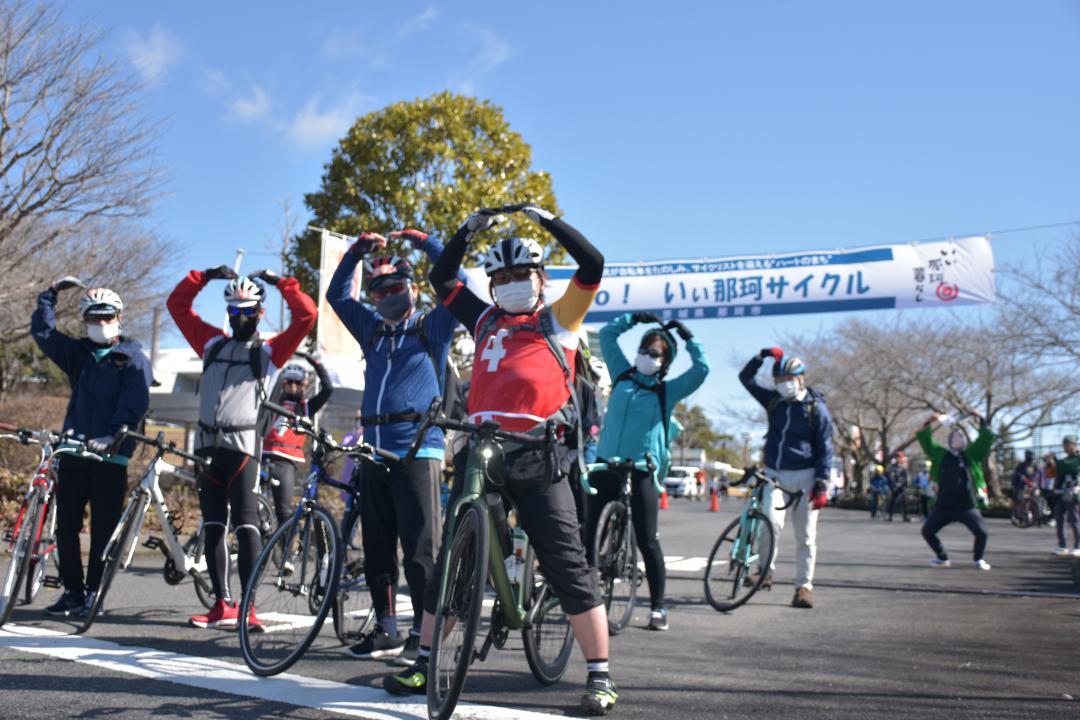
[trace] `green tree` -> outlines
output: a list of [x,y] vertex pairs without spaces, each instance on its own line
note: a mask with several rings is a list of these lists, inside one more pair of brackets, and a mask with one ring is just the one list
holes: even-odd
[[673,413],[674,417],[683,427],[682,433],[674,443],[672,452],[675,462],[679,460],[682,449],[695,448],[704,449],[709,461],[720,461],[738,465],[738,453],[729,445],[733,436],[720,432],[701,406],[679,403]]
[[[559,213],[549,174],[531,169],[531,150],[518,133],[512,131],[500,107],[488,101],[442,92],[429,98],[399,102],[359,118],[334,150],[325,170],[319,191],[305,195],[305,203],[313,216],[311,224],[353,236],[367,230],[382,233],[411,227],[438,234],[446,242],[474,209],[528,201]],[[291,269],[309,289],[316,287],[321,239],[309,231],[297,237],[287,259]],[[543,240],[545,233],[518,212],[471,249],[474,263],[488,244],[501,236],[526,235]],[[417,255],[418,271],[426,275],[427,262]],[[553,246],[552,260],[562,258],[561,249]],[[409,248],[396,246],[394,251],[404,255]]]

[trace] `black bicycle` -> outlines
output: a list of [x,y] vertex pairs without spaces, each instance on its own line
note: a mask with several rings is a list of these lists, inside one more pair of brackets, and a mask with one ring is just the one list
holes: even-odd
[[[622,478],[618,496],[605,504],[598,518],[592,550],[598,574],[601,595],[607,611],[609,634],[615,635],[625,628],[632,617],[637,591],[641,584],[643,573],[638,564],[637,548],[632,525],[631,496],[631,483],[634,469],[649,473],[656,484],[656,465],[650,453],[646,453],[644,461],[614,459],[588,465],[588,472],[608,471]],[[596,492],[586,479],[581,482],[586,492],[592,496]]]
[[[328,475],[327,468],[331,454],[342,454],[370,460],[376,455],[397,462],[399,456],[364,443],[343,447],[324,429],[316,429],[312,420],[269,402],[263,402],[266,408],[284,418],[298,431],[314,439],[311,467],[302,497],[290,519],[286,520],[263,547],[246,586],[239,611],[239,634],[244,660],[253,673],[264,676],[275,675],[290,668],[312,644],[332,609],[336,635],[344,642],[359,636],[372,620],[362,565],[347,559],[344,540],[337,523],[329,511],[318,503],[318,488],[325,485],[356,494],[355,484],[341,482]],[[359,518],[359,503],[354,500],[344,518],[345,531],[350,534]],[[257,605],[264,628],[253,628],[249,621]]]

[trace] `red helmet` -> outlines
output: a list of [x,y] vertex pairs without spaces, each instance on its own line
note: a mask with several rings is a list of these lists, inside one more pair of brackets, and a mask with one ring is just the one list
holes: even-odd
[[412,264],[407,260],[398,256],[381,256],[365,260],[363,281],[366,288],[370,290],[376,290],[383,285],[396,282],[411,282],[414,274]]

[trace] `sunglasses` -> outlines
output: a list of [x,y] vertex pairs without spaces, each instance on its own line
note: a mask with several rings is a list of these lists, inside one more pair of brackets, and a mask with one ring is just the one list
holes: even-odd
[[491,276],[491,280],[494,285],[502,285],[507,284],[513,281],[523,281],[531,279],[534,268],[526,266],[521,266],[512,268],[496,270]]
[[654,359],[659,359],[664,357],[665,353],[662,351],[651,348],[643,348],[638,349],[639,354],[646,355]]
[[283,385],[292,385],[301,386],[304,384],[302,380],[287,379],[283,381]]
[[242,315],[250,317],[258,314],[259,309],[258,305],[245,307],[233,306],[231,304],[228,308],[228,314],[232,316],[238,316]]
[[377,299],[392,295],[396,295],[406,291],[409,287],[409,283],[396,283],[378,287],[371,290],[372,297]]

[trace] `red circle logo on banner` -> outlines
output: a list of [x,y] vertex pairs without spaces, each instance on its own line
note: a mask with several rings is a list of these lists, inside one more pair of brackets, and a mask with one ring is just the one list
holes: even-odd
[[938,285],[936,291],[936,295],[941,301],[948,302],[956,299],[959,295],[959,289],[957,284],[948,284],[943,282]]

